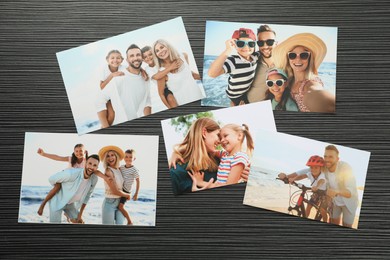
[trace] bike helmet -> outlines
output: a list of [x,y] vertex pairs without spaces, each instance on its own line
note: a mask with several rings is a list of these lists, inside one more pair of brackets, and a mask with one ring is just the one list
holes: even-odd
[[307,162],[306,166],[324,166],[324,160],[321,156],[315,155],[313,156],[311,156]]

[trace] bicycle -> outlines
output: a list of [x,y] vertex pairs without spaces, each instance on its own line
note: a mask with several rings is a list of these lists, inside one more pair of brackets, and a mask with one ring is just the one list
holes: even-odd
[[[311,187],[307,187],[300,183],[293,182],[289,183],[287,176],[285,179],[275,178],[282,181],[286,184],[290,184],[296,187],[300,189],[291,194],[290,197],[288,210],[289,214],[302,217],[309,218],[306,214],[306,208],[304,202],[307,205],[311,205],[316,211],[315,215],[314,220],[321,221],[321,219],[328,220],[325,222],[330,223],[330,219],[331,213],[328,209],[333,208],[328,205],[324,205],[328,203],[325,198],[321,199],[319,204],[314,203],[309,199],[307,198],[308,196],[307,192],[312,190]],[[321,213],[321,208],[326,208],[326,212],[327,216],[324,218]],[[319,192],[313,192],[313,194],[317,193],[320,196]],[[326,196],[325,194],[321,194],[321,196]],[[295,198],[298,196],[298,199]]]

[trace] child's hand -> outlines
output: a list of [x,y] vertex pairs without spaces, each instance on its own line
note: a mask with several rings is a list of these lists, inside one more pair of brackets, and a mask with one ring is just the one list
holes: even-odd
[[137,201],[138,199],[138,195],[136,192],[133,197],[133,201]]
[[37,152],[38,154],[42,156],[44,154],[44,150],[40,148],[39,148]]
[[169,168],[169,169],[173,167],[175,170],[176,168],[176,164],[179,160],[180,161],[184,164],[184,160],[181,155],[180,155],[177,153],[173,152],[171,156],[171,157],[168,162]]
[[289,183],[292,184],[295,180],[295,178],[288,178]]
[[146,81],[150,80],[149,79],[149,77],[147,73],[144,69],[140,68],[142,69],[140,69],[142,78]]
[[126,195],[127,200],[130,200],[131,199],[131,195],[129,194]]
[[312,188],[311,188],[313,192],[315,192],[319,189],[318,188],[317,186],[312,186]]
[[116,71],[118,72],[113,72],[112,75],[112,77],[120,76],[124,76],[124,72],[120,71]]
[[246,183],[248,180],[248,179],[250,171],[250,165],[249,165],[245,166],[245,167],[242,173],[241,172],[241,177]]
[[168,65],[168,70],[171,72],[177,70],[179,67],[180,69],[180,67],[182,63],[180,59],[177,59],[173,61],[170,65],[169,67]]
[[230,39],[226,41],[225,44],[225,53],[226,55],[230,55],[230,54],[236,47],[235,39]]
[[287,177],[285,173],[279,173],[278,176],[278,178],[283,180]]

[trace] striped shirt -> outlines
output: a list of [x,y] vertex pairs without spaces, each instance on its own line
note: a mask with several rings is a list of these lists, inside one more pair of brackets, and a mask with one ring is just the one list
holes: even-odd
[[238,165],[239,164],[243,164],[245,168],[249,163],[249,158],[247,154],[243,152],[238,152],[232,155],[229,155],[228,152],[224,151],[220,151],[220,156],[221,158],[217,174],[217,183],[226,183],[230,172],[233,167]]
[[123,183],[123,190],[126,192],[130,193],[131,189],[135,179],[139,178],[139,172],[137,168],[133,166],[132,166],[129,168],[128,168],[124,165],[123,165],[119,168],[122,174],[124,182]]
[[251,56],[252,61],[249,61],[243,58],[239,55],[233,55],[228,57],[225,61],[223,66],[224,72],[229,74],[230,76],[228,80],[228,88],[225,90],[229,98],[237,98],[243,95],[249,90],[254,79],[256,67],[257,67],[257,63],[260,54],[258,52],[254,52]]

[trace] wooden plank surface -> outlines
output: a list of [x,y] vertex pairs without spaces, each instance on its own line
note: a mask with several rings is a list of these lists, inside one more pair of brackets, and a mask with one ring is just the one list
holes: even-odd
[[[390,223],[390,176],[389,172],[390,96],[390,5],[387,0],[365,1],[340,0],[336,1],[203,1],[99,1],[50,1],[46,0],[16,1],[1,0],[0,8],[0,166],[0,259],[191,259],[208,258],[247,259],[317,258],[390,259]],[[23,155],[24,132],[39,132],[75,133],[76,130],[55,54],[57,52],[161,22],[182,15],[198,66],[202,73],[205,21],[211,20],[338,27],[337,92],[337,115],[284,113],[274,113],[278,131],[364,150],[372,152],[366,183],[358,231],[292,217],[282,214],[242,205],[245,186],[240,185],[176,197],[172,195],[160,124],[160,120],[179,115],[209,110],[196,102],[174,110],[164,112],[96,132],[103,134],[148,134],[160,136],[156,228],[89,225],[84,226],[25,224],[17,224]]]

